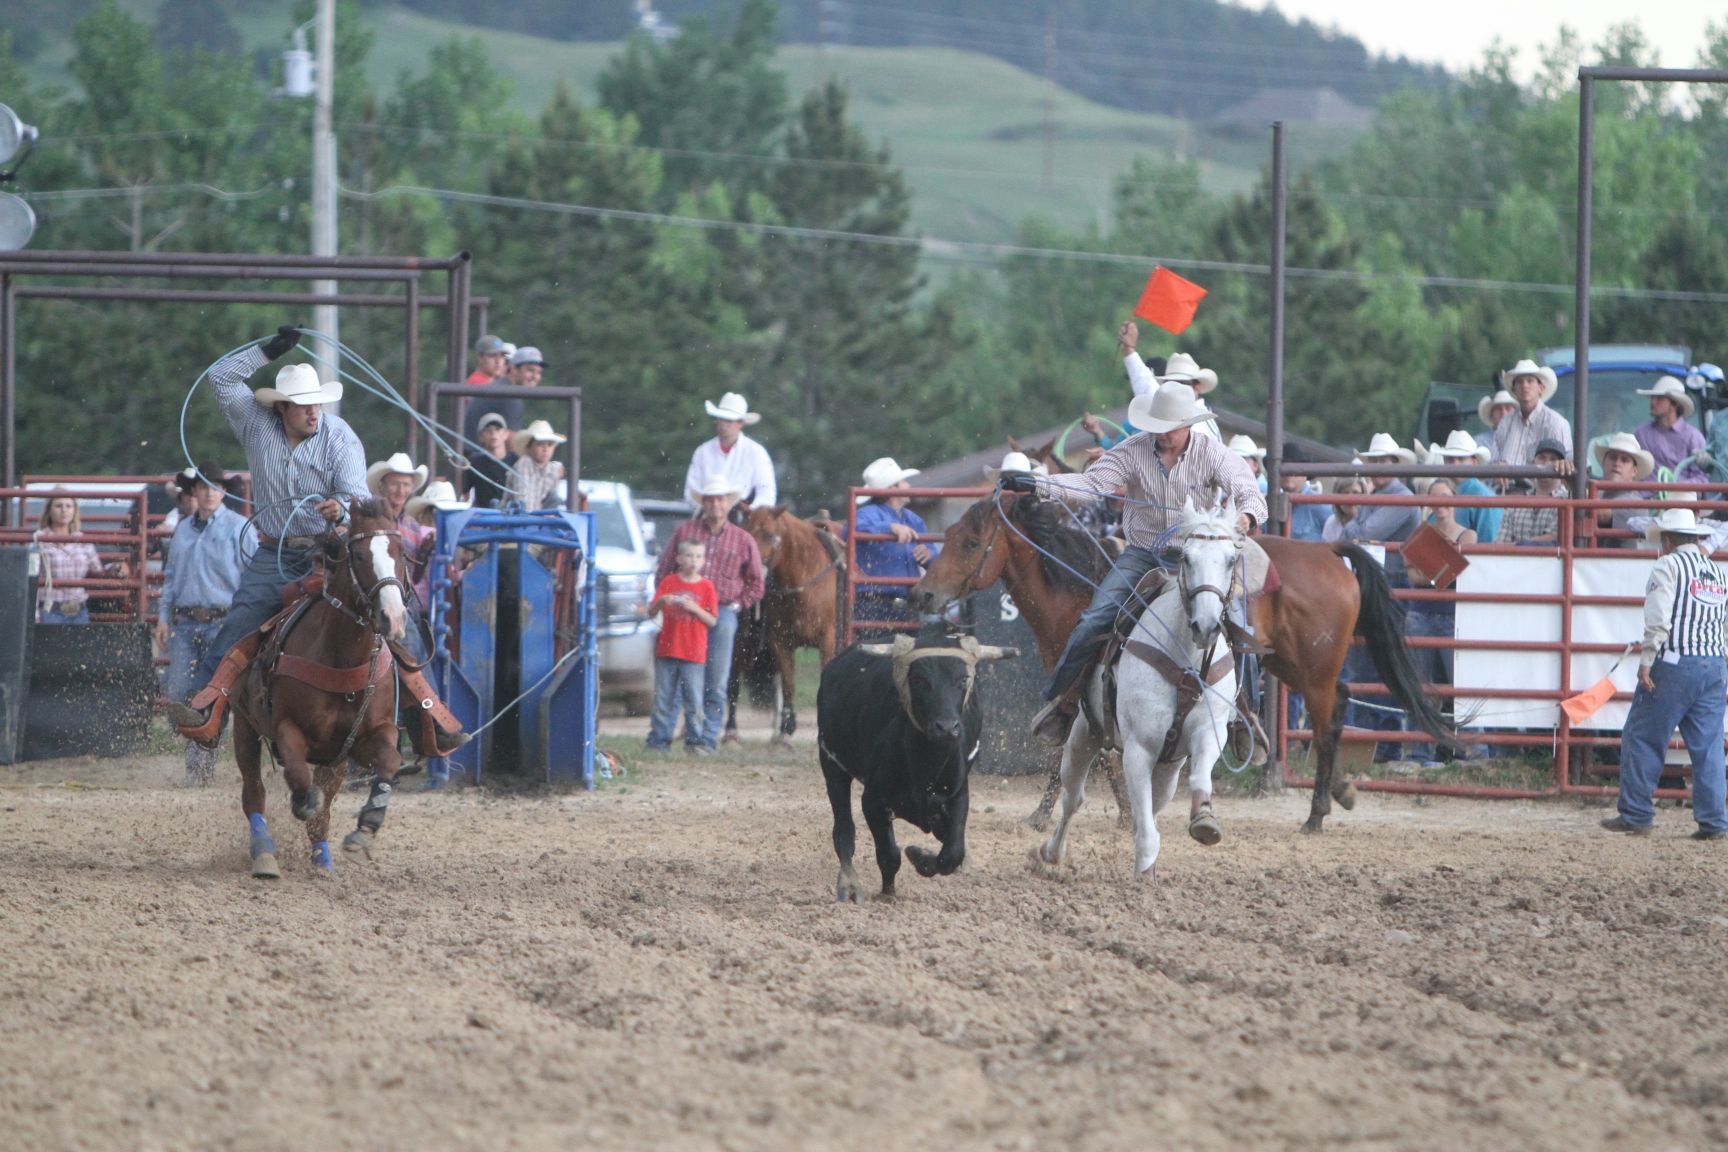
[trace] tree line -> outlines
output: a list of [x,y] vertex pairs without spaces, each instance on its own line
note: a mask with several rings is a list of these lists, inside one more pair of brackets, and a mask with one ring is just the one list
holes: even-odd
[[[834,502],[877,455],[920,466],[1127,401],[1113,337],[1156,259],[1262,266],[1268,257],[1268,186],[1218,197],[1193,163],[1140,157],[1120,175],[1107,222],[1079,232],[1027,220],[1016,253],[981,268],[939,266],[908,229],[910,194],[887,146],[861,133],[837,84],[795,94],[775,64],[776,12],[769,0],[746,0],[728,24],[691,23],[671,42],[631,39],[607,68],[592,107],[561,91],[532,119],[510,110],[507,73],[470,41],[451,39],[386,93],[369,88],[360,65],[372,47],[352,5],[339,9],[337,86],[343,249],[354,254],[476,254],[475,292],[492,298],[491,327],[546,354],[549,381],[584,387],[584,470],[654,492],[676,492],[692,447],[711,432],[701,402],[738,390],[766,417],[757,430],[776,456],[784,490],[805,509]],[[1492,55],[1450,89],[1397,92],[1350,155],[1315,169],[1291,190],[1287,406],[1291,430],[1348,446],[1381,429],[1408,438],[1419,394],[1430,379],[1480,381],[1537,346],[1570,343],[1570,298],[1571,277],[1578,44],[1559,40],[1535,84],[1518,85],[1505,55]],[[307,234],[310,102],[273,99],[246,61],[200,49],[162,49],[155,30],[106,0],[77,22],[71,65],[80,93],[33,92],[8,52],[0,52],[0,89],[44,134],[25,186],[41,219],[36,248],[304,252]],[[29,472],[166,471],[180,466],[177,415],[191,381],[221,352],[288,319],[280,309],[33,300],[19,308],[20,465]],[[1713,226],[1728,206],[1706,163],[1728,140],[1723,104],[1708,92],[1683,117],[1662,91],[1607,85],[1598,110],[1597,286],[1682,294],[1604,296],[1595,312],[1598,338],[1690,343],[1704,359],[1723,356],[1724,241]],[[1220,405],[1256,413],[1265,399],[1267,281],[1262,272],[1187,270],[1211,292],[1188,334],[1146,339],[1148,355],[1184,348],[1220,373]],[[403,372],[399,316],[349,309],[342,336],[393,380]],[[376,458],[401,447],[401,414],[363,397],[343,408]],[[239,464],[213,404],[193,403],[186,432],[194,455]],[[1624,31],[1603,49],[1607,62],[1648,63],[1648,47]],[[429,323],[421,364],[439,364],[442,333]],[[1704,59],[1728,64],[1728,33],[1716,31]]]

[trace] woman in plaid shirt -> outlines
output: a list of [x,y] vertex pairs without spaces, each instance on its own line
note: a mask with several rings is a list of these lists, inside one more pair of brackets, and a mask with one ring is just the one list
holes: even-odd
[[81,535],[81,519],[76,499],[62,494],[49,497],[38,525],[36,536],[44,564],[44,576],[39,589],[37,622],[41,624],[89,624],[88,591],[82,587],[66,587],[65,583],[108,574],[94,545],[81,541],[42,539],[44,535],[61,537]]

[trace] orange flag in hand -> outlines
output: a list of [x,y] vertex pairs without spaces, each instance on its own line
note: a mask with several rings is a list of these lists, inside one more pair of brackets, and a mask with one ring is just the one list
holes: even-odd
[[1134,310],[1134,315],[1178,335],[1190,325],[1200,302],[1207,294],[1205,289],[1161,267],[1155,268]]
[[1561,707],[1573,725],[1581,724],[1612,699],[1617,689],[1611,678],[1629,655],[1639,647],[1632,643],[1617,659],[1603,678],[1586,690],[1562,701]]

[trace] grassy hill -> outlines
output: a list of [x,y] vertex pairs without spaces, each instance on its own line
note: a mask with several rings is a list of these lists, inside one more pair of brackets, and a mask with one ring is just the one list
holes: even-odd
[[[987,241],[1010,239],[1023,219],[1034,214],[1068,226],[1103,220],[1108,211],[1111,182],[1136,154],[1196,156],[1213,188],[1226,192],[1247,188],[1269,155],[1269,135],[1230,136],[1182,121],[1106,107],[1045,83],[1042,78],[991,57],[943,48],[833,48],[789,46],[778,57],[797,93],[833,76],[848,85],[855,116],[872,136],[886,140],[915,192],[914,224],[928,236]],[[562,81],[584,100],[592,100],[595,80],[618,45],[557,41],[457,24],[378,4],[362,11],[377,36],[366,70],[375,87],[388,91],[403,72],[423,70],[431,46],[452,35],[473,39],[513,78],[515,103],[528,113],[539,111]],[[240,7],[235,23],[249,49],[285,48],[290,3],[284,0]],[[1292,131],[1292,160],[1298,164],[1312,163],[1348,144],[1349,135],[1318,128]],[[65,48],[57,46],[33,62],[34,78],[65,84]],[[161,0],[131,0],[125,6],[151,20]],[[1045,119],[1054,127],[1047,179]]]

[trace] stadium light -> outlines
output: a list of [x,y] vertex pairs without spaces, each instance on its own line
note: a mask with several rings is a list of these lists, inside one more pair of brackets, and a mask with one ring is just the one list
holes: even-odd
[[[24,123],[10,107],[0,104],[0,165],[12,165],[0,173],[0,183],[12,182],[33,150],[38,138],[36,127]],[[9,192],[0,192],[0,251],[17,251],[26,246],[33,235],[36,224],[34,212],[25,200]]]

